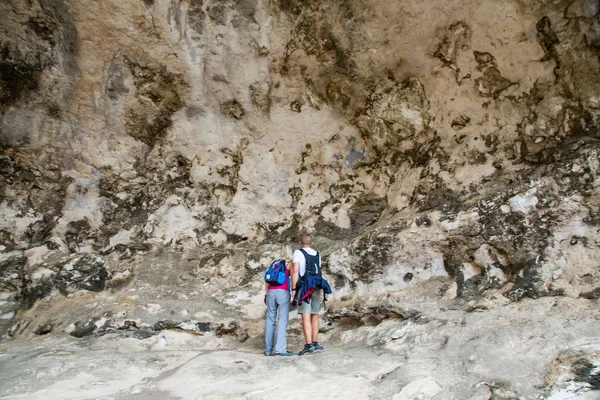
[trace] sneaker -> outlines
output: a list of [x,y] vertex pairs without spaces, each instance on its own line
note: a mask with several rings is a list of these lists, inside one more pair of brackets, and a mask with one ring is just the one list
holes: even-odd
[[274,353],[274,356],[278,357],[279,356],[293,356],[294,354],[294,353],[290,351],[287,351],[283,353]]
[[312,342],[313,347],[314,345],[315,351],[316,352],[323,352],[325,349],[321,346],[317,343],[319,342]]
[[271,352],[266,352],[265,350],[264,355],[267,356],[271,356]]
[[313,344],[312,343],[310,344],[305,344],[304,348],[298,354],[298,356],[309,355],[314,354],[315,352],[315,348]]

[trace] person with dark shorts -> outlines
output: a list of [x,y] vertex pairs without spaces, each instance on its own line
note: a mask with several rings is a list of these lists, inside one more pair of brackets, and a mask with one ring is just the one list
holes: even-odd
[[[324,351],[323,347],[319,345],[318,341],[319,325],[319,313],[323,297],[323,289],[317,289],[312,292],[311,301],[301,303],[298,307],[298,312],[302,317],[302,324],[305,341],[305,345],[298,355],[302,356]],[[316,250],[312,249],[312,236],[305,234],[301,236],[300,244],[301,248],[293,253],[291,280],[293,290],[300,290],[297,283],[302,282],[308,270],[307,266],[315,266],[320,272],[321,260],[321,256]]]

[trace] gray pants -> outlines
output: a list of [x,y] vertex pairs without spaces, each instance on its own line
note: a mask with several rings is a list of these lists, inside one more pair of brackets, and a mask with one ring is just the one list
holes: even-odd
[[265,337],[265,354],[270,354],[273,348],[274,332],[275,334],[275,353],[285,353],[287,349],[286,328],[287,330],[290,302],[290,293],[286,290],[269,290],[267,293],[267,311]]

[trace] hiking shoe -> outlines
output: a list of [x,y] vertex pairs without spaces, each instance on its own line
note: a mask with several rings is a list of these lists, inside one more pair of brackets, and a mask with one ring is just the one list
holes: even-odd
[[278,357],[283,356],[293,356],[294,354],[294,353],[290,351],[287,351],[283,353],[274,353],[274,356]]
[[304,348],[298,354],[298,356],[309,355],[314,354],[316,351],[314,346],[311,342],[311,344],[305,344]]
[[315,351],[316,352],[323,352],[325,349],[321,346],[317,343],[319,342],[312,342],[313,347],[314,345]]

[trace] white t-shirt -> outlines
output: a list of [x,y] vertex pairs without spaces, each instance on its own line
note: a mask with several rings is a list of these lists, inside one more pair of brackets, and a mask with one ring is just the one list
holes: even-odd
[[[299,250],[295,250],[293,254],[293,257],[292,262],[294,263],[298,262],[299,264],[299,275],[300,277],[304,275],[305,274],[306,266],[306,260],[303,253]],[[311,248],[303,248],[303,250],[307,252],[310,255],[316,255],[317,251]],[[319,253],[319,265],[321,262],[321,257]]]

